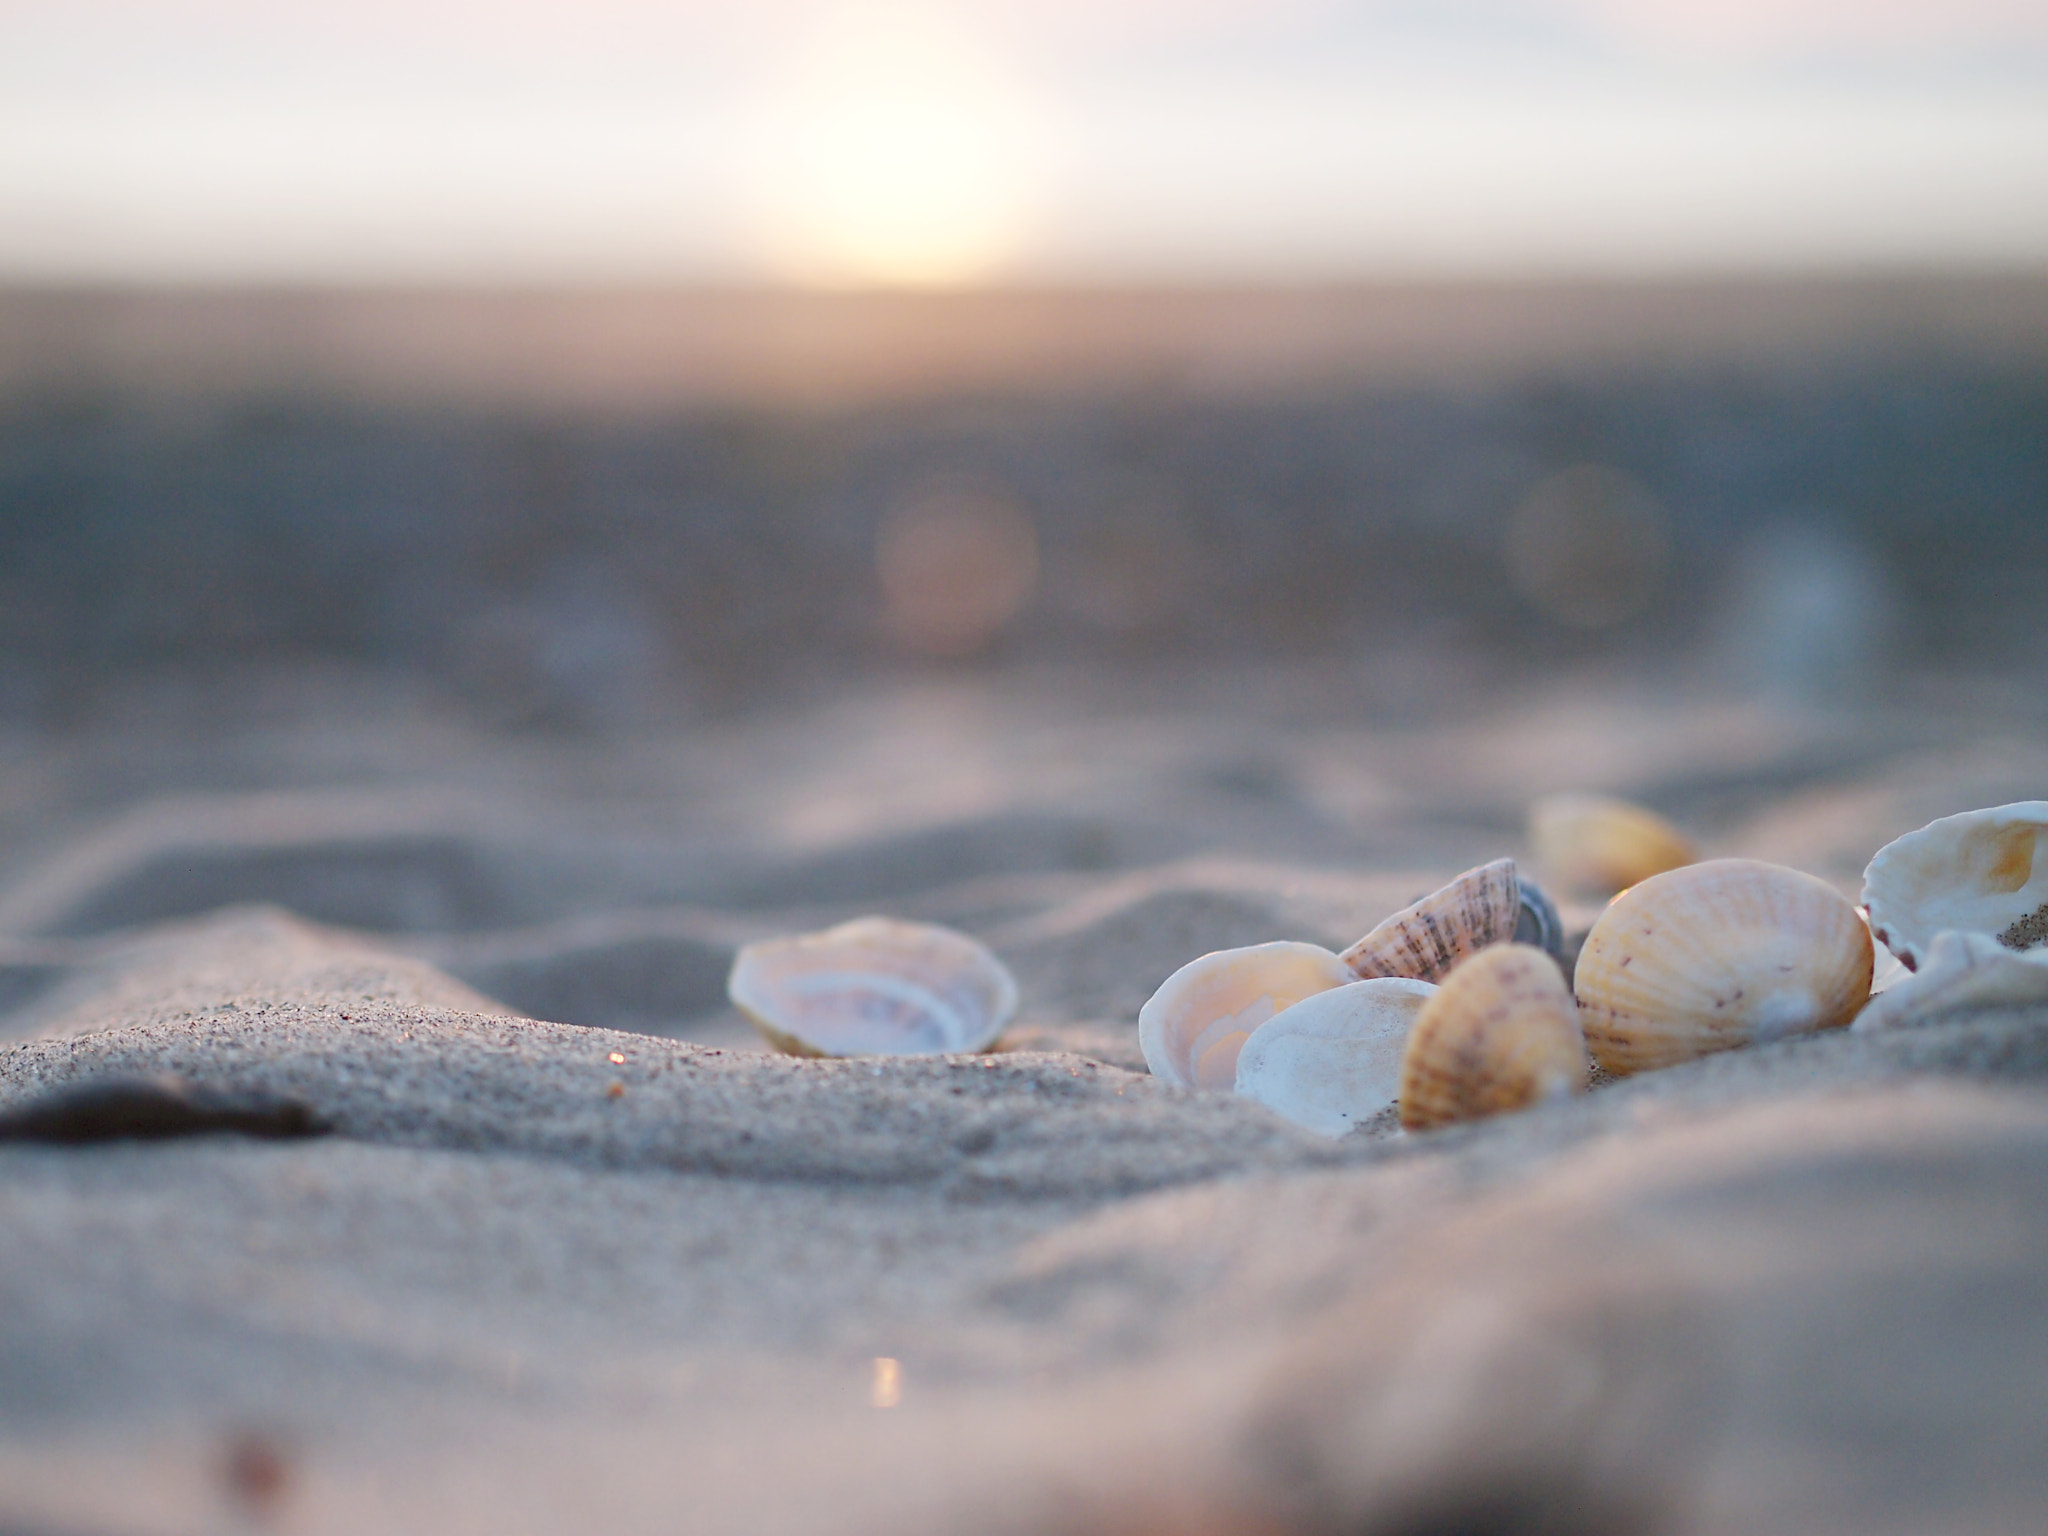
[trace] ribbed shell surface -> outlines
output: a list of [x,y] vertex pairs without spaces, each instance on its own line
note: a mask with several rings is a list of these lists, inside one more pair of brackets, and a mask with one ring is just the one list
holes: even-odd
[[1582,1090],[1589,1072],[1577,1007],[1557,965],[1539,948],[1517,944],[1489,948],[1452,971],[1419,1011],[1403,1057],[1399,1095],[1401,1122],[1411,1130],[1504,1112]]
[[1692,865],[1647,879],[1619,896],[1595,923],[1580,954],[1574,980],[1586,1040],[1595,1062],[1610,1072],[1627,1073],[1676,1064],[1706,1054],[1849,1023],[1868,998],[1874,954],[1870,933],[1854,906],[1825,882],[1795,870],[1752,860],[1726,859]]
[[1462,960],[1484,948],[1512,940],[1521,916],[1521,896],[1514,861],[1503,859],[1470,870],[1436,892],[1387,918],[1343,953],[1342,959],[1357,978],[1397,977],[1438,982]]

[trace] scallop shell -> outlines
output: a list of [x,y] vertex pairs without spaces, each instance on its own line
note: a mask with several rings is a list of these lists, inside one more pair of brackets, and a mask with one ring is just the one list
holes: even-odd
[[2048,1003],[2048,947],[2016,952],[1985,935],[1951,930],[1937,935],[1926,949],[1922,967],[1869,1001],[1852,1026],[1861,1033],[1919,1024],[1950,1015],[1977,1010]]
[[763,941],[741,948],[728,979],[728,996],[775,1048],[788,1054],[810,1056],[904,1055],[978,1052],[992,1044],[1017,1010],[1018,992],[1013,976],[991,951],[967,935],[939,926],[868,916],[816,933]]
[[1398,1086],[1402,1126],[1420,1129],[1516,1109],[1583,1091],[1590,1071],[1577,1006],[1556,963],[1542,949],[1513,943],[1490,948],[1456,968],[1421,1009],[1406,1043]]
[[1484,948],[1513,940],[1524,913],[1515,862],[1504,858],[1466,872],[1445,887],[1387,918],[1343,953],[1342,960],[1358,978],[1398,977],[1435,982],[1447,974],[1458,962]]
[[1175,1086],[1229,1089],[1234,1086],[1239,1053],[1251,1031],[1303,999],[1356,980],[1337,955],[1314,944],[1277,942],[1213,952],[1184,965],[1165,981],[1139,1012],[1139,1042],[1152,1074]]
[[1537,862],[1568,891],[1607,896],[1657,874],[1695,862],[1700,855],[1692,840],[1653,812],[1620,799],[1580,794],[1556,794],[1537,799],[1528,810],[1528,833]]
[[1392,1106],[1397,1098],[1403,1050],[1415,1019],[1437,987],[1402,977],[1354,981],[1309,997],[1279,1013],[1250,1034],[1236,1062],[1235,1091],[1263,1103],[1287,1119],[1321,1135],[1338,1136]]
[[1574,980],[1585,1036],[1595,1061],[1609,1072],[1626,1073],[1675,1064],[1708,1053],[1850,1023],[1868,997],[1874,957],[1870,933],[1856,908],[1830,886],[1796,870],[1747,859],[1723,859],[1688,866],[1646,879],[1616,898],[1594,925],[1579,956]]
[[2024,950],[2048,944],[2048,801],[2028,801],[1941,818],[1882,847],[1865,870],[1863,898],[1874,934],[1908,966],[1917,968],[1936,934],[1951,930],[1989,935],[2009,949]]

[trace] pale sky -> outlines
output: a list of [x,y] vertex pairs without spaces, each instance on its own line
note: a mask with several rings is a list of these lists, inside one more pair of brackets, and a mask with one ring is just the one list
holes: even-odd
[[809,0],[0,0],[0,278],[207,281],[657,281],[879,283],[1342,280],[1359,277],[1617,275],[1854,267],[2048,267],[2048,0],[1482,0],[1446,5],[1293,0],[920,0],[866,5]]

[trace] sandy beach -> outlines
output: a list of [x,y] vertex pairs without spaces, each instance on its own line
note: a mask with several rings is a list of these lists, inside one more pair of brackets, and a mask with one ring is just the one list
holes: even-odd
[[[0,1144],[0,1528],[22,1533],[565,1531],[1199,1533],[2035,1530],[2043,1516],[2048,1015],[1994,1011],[1893,1033],[1800,1039],[1602,1085],[1582,1099],[1440,1132],[1313,1137],[1246,1099],[1161,1086],[1136,1052],[1135,1010],[1170,970],[1206,949],[1283,937],[1338,944],[1474,861],[1527,853],[1520,817],[1530,795],[1566,786],[1631,794],[1692,826],[1709,851],[1781,859],[1853,891],[1876,846],[1949,810],[2037,795],[2048,778],[2048,722],[2024,698],[1931,688],[1893,708],[1835,711],[1689,699],[1597,677],[1508,693],[1443,718],[1386,724],[1298,668],[1176,678],[1122,694],[1104,677],[930,675],[633,737],[508,738],[335,677],[268,719],[155,721],[141,774],[134,717],[4,755],[0,1112],[110,1078],[172,1073],[212,1103],[304,1106],[322,1134]],[[945,922],[986,939],[1018,974],[1024,1008],[999,1051],[979,1057],[811,1062],[767,1054],[722,996],[736,945],[873,911]]]

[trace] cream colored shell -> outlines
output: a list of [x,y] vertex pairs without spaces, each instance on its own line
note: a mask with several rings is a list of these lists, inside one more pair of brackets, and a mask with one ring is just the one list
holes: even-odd
[[1436,987],[1402,977],[1355,981],[1311,996],[1286,1009],[1253,1031],[1237,1058],[1235,1091],[1262,1103],[1293,1122],[1321,1135],[1339,1136],[1394,1105],[1398,1093],[1402,1056],[1411,1026]]
[[1188,963],[1172,974],[1139,1012],[1139,1041],[1151,1073],[1174,1086],[1228,1089],[1234,1087],[1239,1053],[1251,1032],[1300,1000],[1356,980],[1335,953],[1311,944],[1284,941],[1213,952]]
[[1937,935],[1927,948],[1920,968],[1871,998],[1852,1026],[1860,1033],[1914,1025],[1974,1010],[2048,1004],[2048,947],[2016,952],[1981,934],[1950,930]]
[[1653,812],[1624,800],[1583,794],[1556,794],[1537,799],[1528,810],[1528,833],[1537,862],[1570,891],[1608,896],[1654,875],[1697,861],[1699,854],[1692,840]]
[[1849,1023],[1867,1000],[1874,961],[1870,933],[1854,906],[1826,883],[1795,870],[1753,860],[1724,859],[1692,865],[1649,878],[1619,896],[1595,923],[1579,955],[1574,981],[1587,1043],[1598,1065],[1617,1074],[1667,1066],[1709,1053]]
[[1420,1010],[1407,1042],[1398,1086],[1402,1126],[1418,1130],[1515,1109],[1582,1091],[1590,1075],[1578,1008],[1557,964],[1539,948],[1515,943],[1487,949],[1454,969]]
[[1522,913],[1522,899],[1514,861],[1503,859],[1469,870],[1441,889],[1387,918],[1342,954],[1345,963],[1358,978],[1401,977],[1431,982],[1438,981],[1462,960],[1484,948],[1512,940]]
[[1948,930],[1986,934],[2012,950],[2048,946],[2048,801],[2029,801],[1942,818],[1881,848],[1866,870],[1862,895],[1874,934],[1908,966],[1917,967],[1936,935]]
[[992,952],[971,937],[940,926],[869,916],[813,934],[779,938],[749,945],[740,950],[728,980],[729,998],[778,1050],[794,1055],[831,1056],[977,1053],[992,1044],[1017,1011],[1018,993],[1014,978]]

